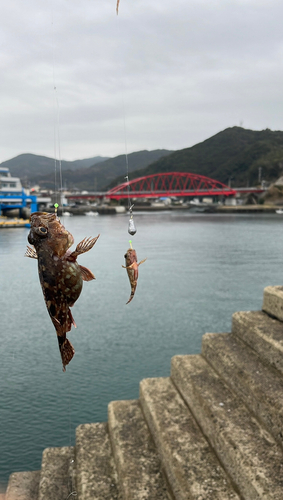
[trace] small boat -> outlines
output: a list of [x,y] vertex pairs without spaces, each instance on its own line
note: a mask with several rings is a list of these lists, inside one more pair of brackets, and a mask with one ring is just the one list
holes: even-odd
[[67,216],[68,217],[73,215],[73,214],[67,211],[62,210],[64,211],[62,211],[62,216]]
[[84,215],[89,216],[97,216],[98,214],[98,212],[90,211],[84,213],[86,214]]
[[276,210],[276,213],[282,215],[283,213],[283,209],[280,209]]

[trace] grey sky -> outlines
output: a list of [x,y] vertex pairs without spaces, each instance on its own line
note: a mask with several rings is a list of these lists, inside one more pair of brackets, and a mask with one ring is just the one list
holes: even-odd
[[125,153],[125,121],[127,152],[145,149],[179,149],[191,146],[230,126],[238,125],[257,130],[268,128],[275,130],[283,130],[283,28],[283,1],[272,0],[120,0],[119,15],[116,15],[116,0],[10,0],[1,4],[0,61],[0,162],[26,152],[59,157],[71,160],[99,155],[112,156]]

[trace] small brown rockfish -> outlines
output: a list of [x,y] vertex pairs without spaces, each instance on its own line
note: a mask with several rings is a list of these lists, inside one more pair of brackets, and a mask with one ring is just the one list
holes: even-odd
[[138,266],[147,260],[145,259],[144,259],[138,263],[137,262],[137,257],[135,249],[129,248],[124,256],[126,262],[126,266],[121,266],[126,269],[127,269],[128,276],[130,281],[131,289],[131,294],[127,304],[133,299],[137,285],[138,275]]
[[56,214],[51,214],[43,212],[33,212],[30,219],[31,227],[28,237],[28,242],[33,245],[35,249],[28,247],[25,255],[31,258],[38,259],[38,268],[39,276],[47,309],[57,333],[60,352],[64,371],[66,366],[71,360],[75,352],[73,346],[66,337],[66,333],[71,330],[72,324],[76,327],[70,308],[72,307],[80,295],[82,288],[83,281],[89,281],[95,279],[91,271],[77,263],[77,256],[88,251],[93,247],[100,235],[95,238],[86,238],[79,243],[73,253],[69,249],[74,242],[74,237],[64,228]]

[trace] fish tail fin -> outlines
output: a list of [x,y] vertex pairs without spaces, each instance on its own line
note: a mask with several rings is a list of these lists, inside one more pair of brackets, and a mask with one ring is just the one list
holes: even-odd
[[130,298],[129,299],[126,304],[126,305],[130,303],[132,300],[134,296],[134,292],[131,292]]
[[75,353],[73,346],[70,341],[66,338],[62,344],[60,345],[59,346],[61,356],[63,367],[63,371],[66,371],[66,367],[72,359]]
[[126,305],[131,302],[135,294],[137,284],[135,282],[135,284],[131,286],[131,292],[128,302],[127,301]]

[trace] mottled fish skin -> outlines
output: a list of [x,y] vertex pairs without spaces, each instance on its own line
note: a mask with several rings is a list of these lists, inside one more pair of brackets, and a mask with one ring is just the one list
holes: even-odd
[[121,266],[126,269],[127,269],[127,271],[131,287],[131,292],[130,297],[127,303],[125,304],[128,304],[133,298],[134,297],[137,285],[138,275],[138,266],[142,264],[142,263],[146,261],[146,259],[144,259],[138,263],[137,262],[137,257],[135,249],[129,248],[124,256],[126,264],[126,266]]
[[43,212],[36,212],[31,215],[31,228],[28,237],[28,242],[36,248],[27,247],[26,256],[37,259],[39,276],[42,289],[47,308],[57,334],[64,372],[66,366],[71,360],[75,352],[73,346],[66,337],[66,333],[71,330],[72,325],[76,326],[70,309],[74,304],[81,293],[83,281],[89,281],[95,278],[90,270],[78,264],[76,260],[78,255],[86,252],[92,248],[100,235],[95,238],[86,238],[76,246],[75,251],[71,252],[70,247],[74,241],[74,237],[64,228],[56,214],[51,214]]

